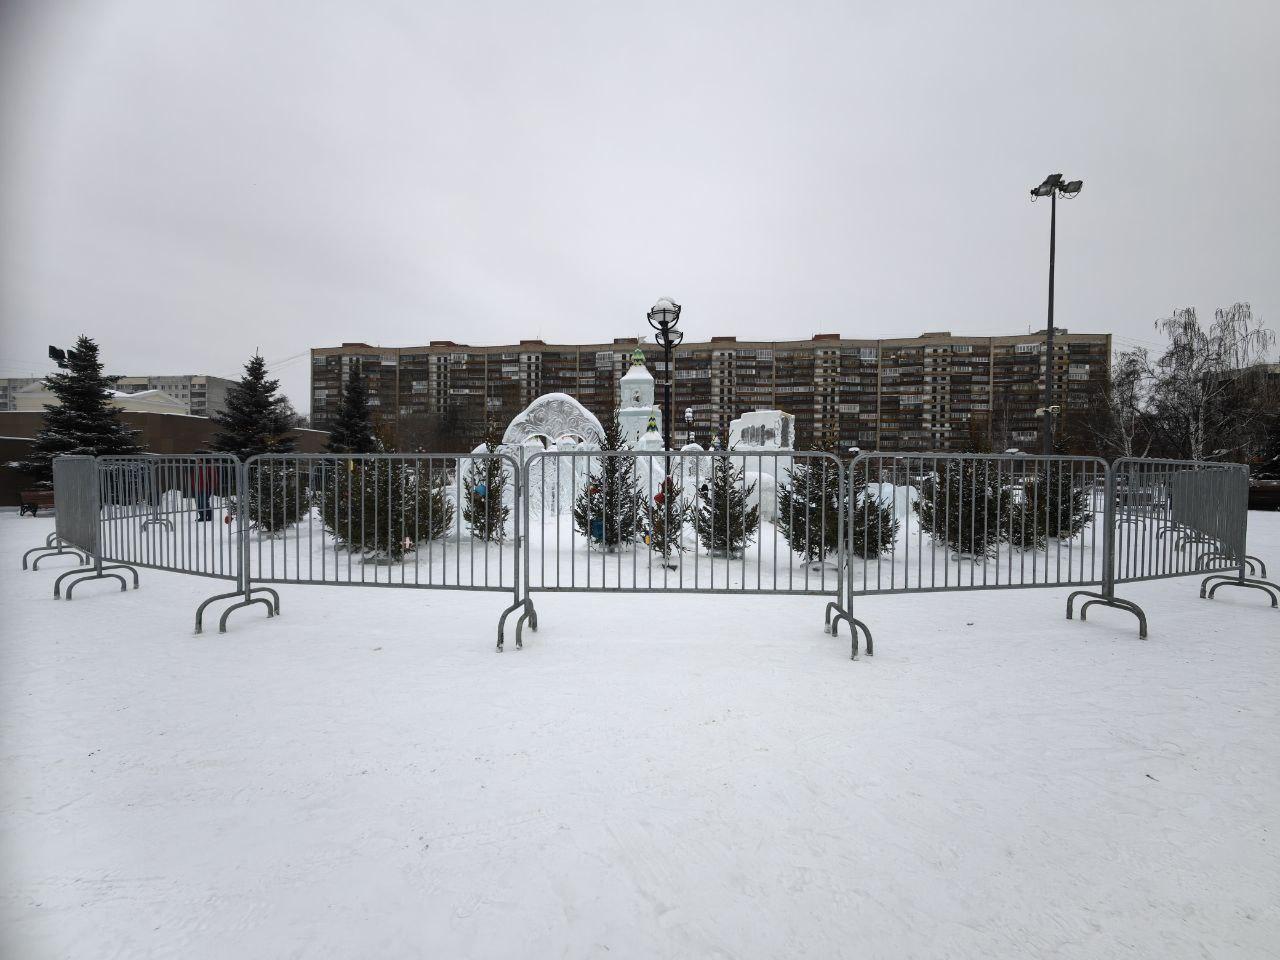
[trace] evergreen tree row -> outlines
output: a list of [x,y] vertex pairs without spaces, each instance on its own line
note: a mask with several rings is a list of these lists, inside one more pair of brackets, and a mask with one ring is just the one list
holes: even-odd
[[1088,503],[1088,492],[1065,470],[1052,464],[1042,464],[1035,475],[1021,484],[1017,494],[987,462],[979,459],[948,460],[938,473],[925,479],[919,487],[919,497],[913,505],[924,532],[962,556],[989,557],[1003,541],[1022,551],[1042,548],[1048,539],[1068,539],[1079,534],[1092,518]]

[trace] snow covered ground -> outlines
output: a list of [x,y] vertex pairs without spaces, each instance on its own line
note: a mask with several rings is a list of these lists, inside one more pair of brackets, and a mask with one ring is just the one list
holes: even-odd
[[[1198,600],[1196,578],[1123,586],[1151,617],[1151,640],[1140,642],[1129,614],[1095,608],[1087,625],[1062,619],[1066,589],[873,597],[856,606],[875,632],[877,656],[850,662],[847,642],[821,633],[822,600],[809,597],[539,595],[540,629],[521,652],[492,652],[501,594],[284,587],[282,617],[266,622],[261,608],[235,613],[229,634],[191,635],[193,607],[224,584],[144,569],[141,589],[121,595],[111,583],[82,585],[71,603],[49,598],[60,560],[35,573],[19,571],[20,552],[43,541],[51,522],[0,514],[0,737],[0,955],[17,958],[546,957],[1094,958],[1275,957],[1280,939],[1280,615],[1255,591],[1223,590],[1214,602]],[[1251,514],[1250,548],[1280,569],[1280,514]]]

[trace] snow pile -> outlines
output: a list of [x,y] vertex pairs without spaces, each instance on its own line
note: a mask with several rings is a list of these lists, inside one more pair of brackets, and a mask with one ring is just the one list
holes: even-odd
[[[50,583],[66,559],[20,573],[20,551],[42,542],[51,522],[0,514],[4,604],[0,627],[0,868],[4,876],[0,955],[8,957],[632,957],[1265,958],[1280,944],[1275,812],[1280,806],[1280,614],[1248,590],[1199,601],[1194,578],[1122,586],[1152,616],[1152,640],[1140,642],[1128,614],[1095,609],[1088,624],[1063,620],[1064,589],[877,597],[855,603],[876,634],[876,657],[849,662],[847,642],[822,634],[820,598],[538,595],[540,628],[522,652],[492,652],[502,595],[327,587],[284,587],[282,617],[237,611],[228,635],[191,636],[193,607],[224,584],[144,569],[139,591],[85,583],[72,603],[50,599]],[[1250,515],[1251,551],[1280,564],[1280,514]]]

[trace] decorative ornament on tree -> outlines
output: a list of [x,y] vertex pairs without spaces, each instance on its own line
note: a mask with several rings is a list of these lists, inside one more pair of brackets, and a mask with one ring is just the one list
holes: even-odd
[[668,476],[663,481],[648,507],[646,517],[648,527],[645,537],[646,544],[661,557],[663,566],[669,569],[676,569],[672,556],[684,552],[683,532],[689,509],[680,487]]

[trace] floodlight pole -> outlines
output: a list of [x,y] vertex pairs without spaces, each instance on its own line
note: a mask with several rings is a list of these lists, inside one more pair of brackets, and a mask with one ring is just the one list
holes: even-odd
[[1058,190],[1054,189],[1050,192],[1051,202],[1051,226],[1049,260],[1047,334],[1045,368],[1045,379],[1043,401],[1042,452],[1046,457],[1053,454],[1053,410],[1054,336],[1054,293],[1056,230],[1056,202]]
[[1051,198],[1051,216],[1048,305],[1045,353],[1045,379],[1042,408],[1037,412],[1043,416],[1042,435],[1042,451],[1045,456],[1052,455],[1053,437],[1053,420],[1056,408],[1053,403],[1054,351],[1055,330],[1054,321],[1054,294],[1056,239],[1056,203],[1059,193],[1069,199],[1078,196],[1083,185],[1081,180],[1065,181],[1061,173],[1056,173],[1048,176],[1041,184],[1030,191],[1032,201],[1047,196]]

